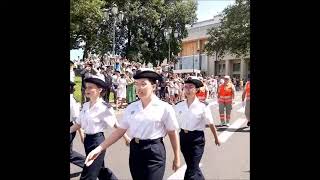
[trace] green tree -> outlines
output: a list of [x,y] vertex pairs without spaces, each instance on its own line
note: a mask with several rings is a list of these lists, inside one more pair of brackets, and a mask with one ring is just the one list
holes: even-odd
[[222,28],[225,29],[226,34],[226,38],[228,42],[228,48],[231,53],[236,55],[239,56],[246,56],[249,54],[250,50],[250,0],[236,0],[236,1],[235,5],[228,7],[223,11],[225,15],[222,21]]
[[119,8],[124,12],[124,19],[120,25],[119,31],[117,31],[117,48],[123,56],[126,56],[129,60],[138,61],[144,63],[152,63],[154,66],[159,64],[168,57],[169,48],[168,45],[169,43],[165,36],[164,31],[169,27],[171,27],[173,32],[175,31],[180,35],[175,38],[172,32],[170,39],[170,43],[171,61],[181,50],[181,44],[183,38],[187,37],[187,31],[185,25],[194,23],[196,19],[196,4],[193,0],[185,1],[178,0],[174,1],[152,0],[148,1],[144,0],[132,0],[125,3],[119,4]]
[[219,27],[215,28],[211,28],[208,32],[209,36],[207,44],[205,46],[205,51],[206,51],[208,55],[212,56],[213,54],[215,55],[217,60],[220,59],[222,59],[226,51],[227,47],[226,37],[225,36],[223,31],[224,30]]
[[223,57],[224,54],[229,53],[236,55],[238,57],[242,56],[243,57],[248,55],[250,51],[250,0],[236,0],[235,4],[226,8],[223,12],[222,15],[221,25],[218,27],[214,27],[208,30],[209,37],[208,42],[206,46],[206,50],[209,55],[216,54],[216,57],[219,58]]
[[70,21],[70,49],[79,48],[80,42],[85,42],[84,51],[84,58],[89,52],[101,55],[112,50],[112,46],[114,18],[112,13],[108,21],[104,21],[103,12],[104,7],[110,9],[115,3],[118,7],[118,11],[124,13],[124,19],[121,21],[116,21],[115,35],[116,43],[115,48],[116,54],[120,54],[132,61],[138,61],[144,63],[151,63],[156,66],[168,57],[169,48],[168,45],[169,43],[164,34],[165,29],[171,27],[173,32],[177,32],[179,36],[174,38],[174,33],[171,34],[170,41],[170,48],[171,56],[170,60],[174,60],[176,55],[181,51],[181,47],[182,39],[187,37],[187,32],[186,25],[192,25],[196,20],[196,4],[194,0],[133,0],[108,0],[104,1],[96,0],[71,0]]
[[[100,0],[70,0],[70,49],[74,49],[83,48],[84,52],[83,58],[87,57],[87,54],[97,49],[97,47],[99,44],[99,33],[100,29],[103,19],[102,7],[104,7],[105,2]],[[82,42],[86,44],[84,46],[80,46]]]

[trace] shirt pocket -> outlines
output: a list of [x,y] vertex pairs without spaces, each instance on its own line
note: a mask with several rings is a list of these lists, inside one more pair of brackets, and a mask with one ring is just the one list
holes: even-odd
[[101,119],[97,117],[93,117],[95,118],[92,118],[92,122],[96,123],[100,123],[101,121]]
[[175,112],[175,114],[177,118],[178,121],[182,119],[185,114],[185,112],[181,109],[177,109]]
[[153,124],[153,127],[157,129],[161,128],[163,125],[163,123],[161,119],[162,117],[162,113],[161,115],[158,111],[158,113],[154,111],[152,111],[148,117],[148,121],[152,124]]
[[203,121],[205,117],[204,111],[200,109],[196,109],[198,110],[194,110],[193,113],[192,111],[193,117],[196,121]]
[[95,110],[96,111],[91,111],[89,115],[89,117],[92,121],[92,122],[96,123],[100,123],[102,120],[104,115],[105,115],[103,111],[99,111]]

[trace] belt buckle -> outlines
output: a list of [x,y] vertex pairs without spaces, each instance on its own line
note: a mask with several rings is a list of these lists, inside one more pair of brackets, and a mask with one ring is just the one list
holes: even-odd
[[188,130],[184,130],[185,133],[188,133]]
[[135,138],[135,141],[138,145],[139,143],[139,139],[137,138]]

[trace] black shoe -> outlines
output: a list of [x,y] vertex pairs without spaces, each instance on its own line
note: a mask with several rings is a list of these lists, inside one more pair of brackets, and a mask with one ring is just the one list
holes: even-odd
[[248,121],[247,124],[247,126],[250,126],[250,121]]

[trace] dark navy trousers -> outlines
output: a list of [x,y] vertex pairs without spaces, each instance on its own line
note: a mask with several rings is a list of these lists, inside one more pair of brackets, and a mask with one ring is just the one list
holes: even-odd
[[204,177],[200,169],[199,164],[201,160],[204,151],[205,141],[204,132],[202,131],[191,131],[185,132],[182,128],[179,134],[180,138],[180,148],[185,160],[187,167],[184,178],[184,180],[204,180]]
[[159,138],[154,140],[138,140],[133,138],[130,143],[130,147],[129,164],[130,170],[133,180],[162,180],[164,175],[166,160],[166,152],[165,147],[163,143],[163,138]]
[[[117,178],[109,168],[104,168],[104,163],[105,151],[103,151],[94,161],[89,167],[86,166],[85,165],[81,174],[80,180],[96,180],[98,176],[100,180],[117,180]],[[104,141],[104,134],[101,132],[96,134],[90,135],[87,134],[84,140],[85,151],[87,155]]]
[[[72,149],[73,144],[72,142],[76,135],[76,132],[74,132],[70,134],[70,162],[82,168],[83,168],[85,160],[85,156],[84,156],[81,154],[75,151],[73,151],[73,147]],[[70,121],[70,128],[73,124],[72,121],[71,123]]]

